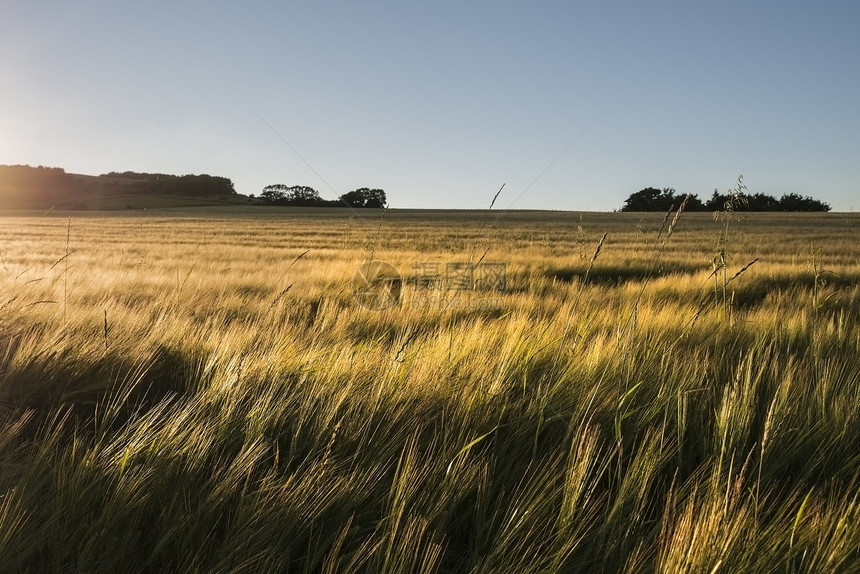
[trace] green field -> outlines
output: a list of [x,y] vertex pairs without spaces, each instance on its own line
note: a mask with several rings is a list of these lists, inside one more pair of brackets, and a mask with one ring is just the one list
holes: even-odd
[[[607,572],[859,572],[860,551],[860,216],[852,214],[665,214],[374,210],[247,208],[3,216],[0,226],[0,572]],[[387,260],[404,277],[396,304],[380,311],[357,303],[354,275],[368,260]],[[489,268],[504,275],[487,289],[452,288],[461,271],[481,274]]]

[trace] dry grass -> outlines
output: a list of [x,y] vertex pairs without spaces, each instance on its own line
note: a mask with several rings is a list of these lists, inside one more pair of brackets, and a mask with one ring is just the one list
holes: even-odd
[[[757,214],[728,226],[708,215],[684,213],[658,236],[664,215],[394,211],[364,219],[343,210],[259,211],[250,216],[218,210],[109,217],[4,217],[0,228],[0,571],[415,572],[839,572],[860,570],[858,511],[860,306],[857,216]],[[401,305],[379,312],[358,307],[349,289],[352,274],[370,255],[390,262],[408,276],[415,261],[499,261],[507,263],[507,290],[500,294],[438,293],[426,300],[407,285]],[[713,258],[721,252],[726,265],[716,275]]]

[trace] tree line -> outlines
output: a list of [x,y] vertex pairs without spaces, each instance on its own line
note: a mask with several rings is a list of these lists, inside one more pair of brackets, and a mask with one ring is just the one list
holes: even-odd
[[[710,199],[703,201],[694,194],[690,195],[685,210],[690,211],[721,211],[731,199],[734,211],[795,212],[826,212],[831,210],[831,206],[825,202],[795,193],[783,194],[779,199],[762,193],[750,194],[741,192],[735,193],[723,193],[715,189]],[[638,211],[666,211],[679,205],[684,198],[685,194],[677,194],[674,188],[666,188],[660,189],[648,187],[630,195],[619,210],[623,212]]]
[[127,172],[120,174],[113,172],[109,174],[99,176],[100,183],[108,186],[111,178],[129,180],[127,190],[133,193],[150,194],[179,195],[197,197],[232,196],[237,194],[233,183],[229,178],[205,174],[195,175],[191,174],[178,176],[165,174],[154,174]]
[[47,198],[73,200],[80,196],[107,191],[121,191],[125,193],[156,194],[192,196],[230,196],[237,195],[233,183],[229,178],[205,174],[197,175],[174,175],[130,172],[112,172],[96,176],[87,176],[68,173],[62,168],[22,165],[0,165],[0,188],[7,189],[21,197],[39,200]]
[[333,207],[382,208],[388,204],[385,192],[380,189],[360,188],[341,195],[337,200],[324,200],[317,191],[311,187],[305,186],[288,186],[284,184],[273,184],[265,187],[260,195],[260,199],[267,205],[294,206]]
[[[79,209],[89,200],[112,196],[147,195],[227,199],[232,200],[240,198],[229,178],[205,174],[174,175],[161,173],[121,172],[114,171],[96,176],[67,173],[63,168],[22,165],[0,165],[0,208],[15,209],[24,208],[28,209],[61,206]],[[250,195],[249,203],[259,202],[269,205],[371,208],[382,208],[387,206],[386,193],[381,189],[362,187],[344,194],[335,200],[324,200],[313,187],[276,184],[266,186],[258,198]]]

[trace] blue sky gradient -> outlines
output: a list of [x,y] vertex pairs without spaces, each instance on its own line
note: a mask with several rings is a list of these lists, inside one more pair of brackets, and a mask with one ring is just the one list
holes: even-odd
[[358,187],[383,187],[393,207],[486,208],[501,184],[507,184],[495,206],[527,209],[608,210],[620,207],[627,196],[645,187],[671,187],[705,197],[733,186],[741,173],[751,193],[811,195],[844,212],[860,206],[860,33],[860,3],[854,2],[504,2],[467,1],[283,2],[61,2],[5,0],[0,8],[0,163],[58,166],[70,172],[92,174],[129,170],[180,174],[201,173],[230,177],[241,194],[259,193],[266,184],[310,185],[329,199]]

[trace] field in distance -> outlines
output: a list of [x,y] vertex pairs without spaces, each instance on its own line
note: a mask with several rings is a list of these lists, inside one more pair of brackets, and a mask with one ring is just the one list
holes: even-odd
[[[852,214],[673,214],[312,209],[246,207],[121,213],[21,214],[0,218],[0,571],[629,572],[855,571],[860,568],[860,394],[860,256],[860,216]],[[379,299],[362,299],[356,274],[369,259],[387,261],[403,278]]]

